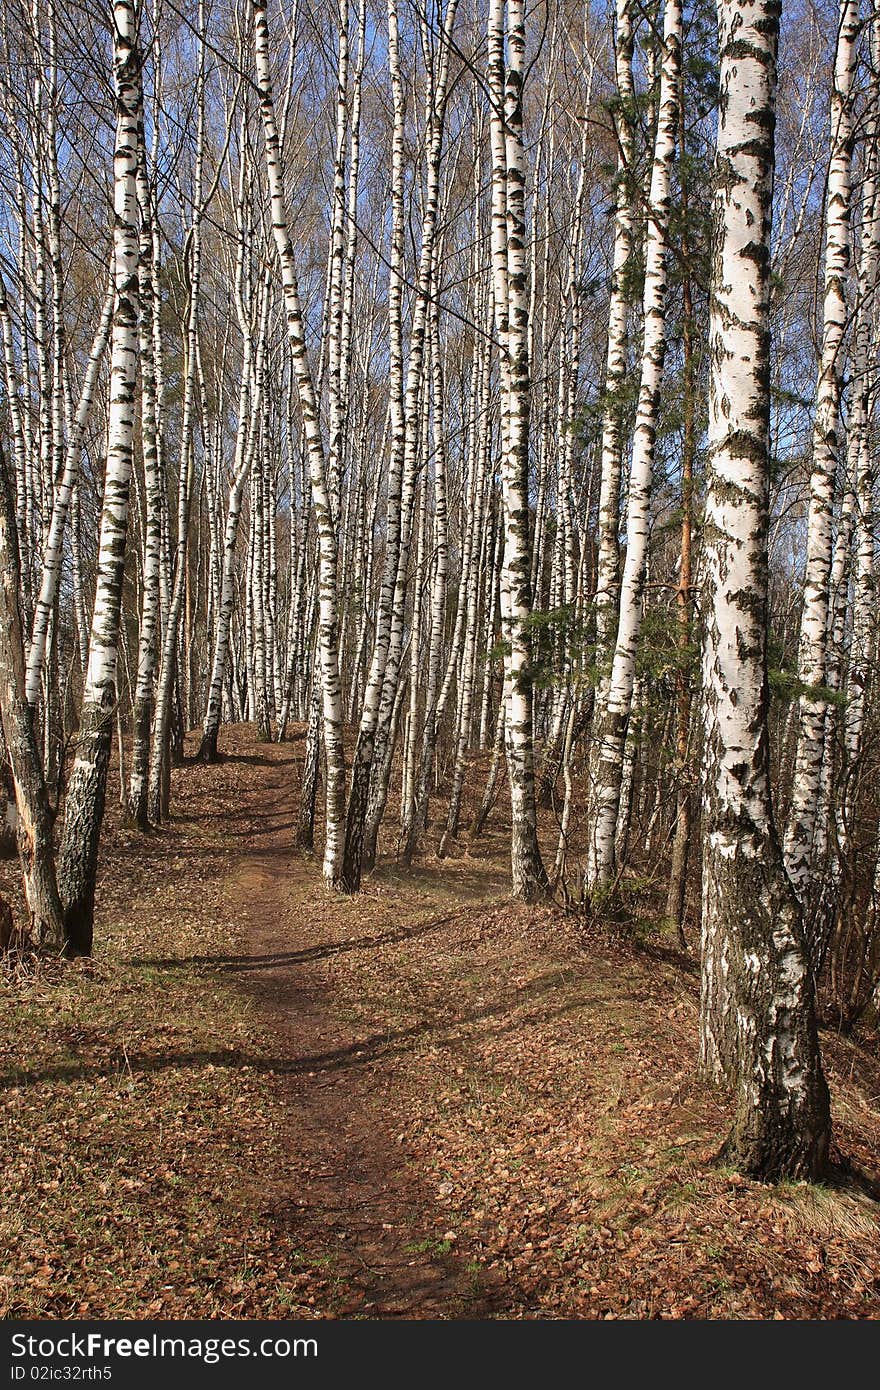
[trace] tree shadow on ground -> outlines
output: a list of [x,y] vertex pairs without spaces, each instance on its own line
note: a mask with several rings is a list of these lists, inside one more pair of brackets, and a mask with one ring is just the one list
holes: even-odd
[[[291,1075],[318,1075],[354,1069],[414,1052],[422,1040],[454,1048],[467,1046],[473,1039],[472,1025],[492,1024],[476,1033],[477,1039],[501,1037],[527,1026],[550,1022],[580,1010],[636,1002],[623,990],[606,995],[586,992],[555,1006],[545,997],[559,988],[559,971],[551,971],[516,992],[516,1017],[507,1017],[512,1001],[506,996],[463,1014],[423,1017],[405,1027],[378,1031],[340,1047],[298,1056],[265,1056],[235,1048],[195,1050],[187,1053],[165,1052],[150,1054],[122,1051],[105,1060],[85,1061],[47,1066],[37,1072],[24,1069],[0,1075],[0,1089],[38,1085],[44,1082],[88,1080],[123,1074],[148,1074],[173,1069],[201,1069],[209,1066],[248,1070],[260,1074]],[[537,1006],[523,1011],[523,1003]]]
[[450,913],[417,924],[363,937],[327,942],[293,951],[268,953],[263,955],[162,957],[132,957],[128,963],[134,968],[185,969],[194,966],[211,966],[227,972],[252,971],[287,965],[296,965],[358,950],[397,944],[427,935],[451,923],[458,914]]

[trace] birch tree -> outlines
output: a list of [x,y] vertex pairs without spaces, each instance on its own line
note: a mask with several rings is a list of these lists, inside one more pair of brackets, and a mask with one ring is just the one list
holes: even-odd
[[75,954],[89,954],[92,946],[96,870],[113,728],[121,604],[133,451],[139,303],[138,271],[139,237],[136,183],[142,120],[141,69],[137,14],[130,0],[114,0],[112,15],[113,69],[116,127],[114,154],[114,253],[115,299],[111,329],[110,391],[107,454],[99,546],[97,585],[76,754],[68,788],[58,870],[68,947]]
[[505,646],[505,725],[512,814],[511,866],[513,896],[529,901],[544,895],[549,884],[538,844],[533,741],[533,705],[529,619],[531,611],[531,565],[528,493],[529,407],[528,314],[525,244],[525,155],[523,141],[523,90],[526,68],[525,6],[518,0],[506,0],[506,56],[505,51],[505,0],[490,0],[488,22],[488,76],[492,173],[492,262],[496,333],[499,341],[502,379],[502,428],[501,487],[505,529],[501,579],[501,615]]
[[657,128],[651,172],[645,250],[644,321],[640,384],[627,507],[627,546],[621,586],[616,642],[607,690],[597,710],[593,735],[586,885],[590,892],[609,883],[614,873],[614,843],[618,817],[627,725],[631,714],[638,639],[641,625],[649,538],[651,487],[657,432],[659,402],[666,346],[666,295],[671,176],[676,144],[680,79],[682,10],[680,0],[666,0]]
[[345,761],[342,735],[343,705],[339,670],[337,581],[338,577],[337,532],[313,378],[306,348],[305,331],[285,202],[283,171],[272,89],[265,5],[256,0],[253,6],[255,37],[255,58],[271,203],[273,233],[282,276],[288,333],[308,453],[313,502],[317,523],[320,567],[319,596],[319,650],[322,676],[324,743],[327,764],[325,845],[323,870],[325,882],[334,888],[341,887],[344,838]]
[[616,10],[614,128],[618,147],[612,273],[610,296],[600,474],[597,574],[595,594],[596,624],[596,650],[602,660],[613,648],[619,603],[619,558],[620,495],[624,448],[624,411],[621,399],[628,366],[628,301],[626,279],[633,250],[634,85],[633,80],[634,35],[631,0],[617,0]]
[[822,803],[821,787],[827,716],[826,679],[827,675],[830,587],[834,541],[834,506],[836,478],[841,454],[841,385],[843,370],[842,348],[848,313],[848,280],[851,257],[851,166],[853,139],[852,91],[856,65],[856,43],[860,22],[858,0],[841,0],[831,103],[831,150],[827,183],[822,345],[817,389],[807,534],[807,551],[798,663],[799,678],[804,690],[800,697],[800,717],[790,813],[785,838],[786,865],[801,903],[808,906],[817,874],[822,872],[826,846],[828,807]]
[[9,757],[15,793],[17,839],[29,916],[29,940],[39,948],[60,952],[65,944],[63,916],[56,878],[51,821],[42,765],[34,736],[32,717],[27,701],[23,626],[20,605],[21,580],[13,486],[0,440],[0,711],[4,740]]
[[715,204],[717,235],[713,258],[710,333],[709,471],[705,515],[705,600],[702,670],[704,697],[701,1067],[710,1080],[729,1083],[735,1090],[735,1119],[722,1153],[723,1160],[754,1177],[774,1181],[784,1178],[821,1179],[827,1170],[830,1135],[828,1093],[822,1069],[813,1006],[813,989],[799,904],[784,868],[771,805],[767,712],[767,546],[769,462],[769,275],[779,10],[773,0],[719,0],[718,17],[721,56]]

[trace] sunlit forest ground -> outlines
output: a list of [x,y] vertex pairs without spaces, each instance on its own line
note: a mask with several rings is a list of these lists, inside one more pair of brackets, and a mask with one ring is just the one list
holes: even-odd
[[[357,899],[332,898],[321,885],[320,860],[292,849],[304,730],[281,746],[261,744],[243,727],[223,731],[224,762],[175,769],[170,825],[145,837],[124,827],[112,778],[102,853],[94,961],[3,968],[2,1107],[5,1149],[0,1238],[4,1250],[0,1306],[5,1317],[296,1317],[859,1318],[880,1316],[880,1208],[869,1192],[880,1176],[880,1075],[875,1041],[823,1035],[842,1173],[838,1187],[762,1187],[712,1164],[728,1120],[725,1099],[696,1083],[698,968],[645,918],[591,926],[561,908],[523,909],[508,901],[509,819],[501,799],[479,844],[467,849],[466,827],[486,778],[482,765],[469,776],[463,834],[447,860],[434,857],[435,834],[410,872],[398,867],[390,812],[378,868]],[[17,865],[6,860],[0,887],[13,898],[20,892]],[[552,863],[557,830],[547,812],[546,849]]]

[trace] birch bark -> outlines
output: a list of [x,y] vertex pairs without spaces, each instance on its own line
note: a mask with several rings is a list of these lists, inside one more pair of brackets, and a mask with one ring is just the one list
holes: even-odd
[[627,725],[631,713],[637,646],[641,628],[650,525],[650,503],[660,395],[666,347],[666,298],[671,175],[676,145],[680,81],[682,9],[680,0],[666,0],[657,128],[649,189],[645,256],[644,327],[640,384],[627,507],[627,546],[621,586],[616,642],[607,691],[599,691],[591,751],[586,886],[589,893],[610,883],[614,873],[614,842],[619,808]]
[[52,827],[42,767],[34,736],[32,716],[26,699],[23,627],[20,604],[21,581],[13,482],[7,471],[6,460],[0,439],[0,716],[14,784],[16,811],[16,833],[29,918],[29,939],[39,948],[60,952],[65,946],[63,915],[58,891],[54,858]]
[[139,302],[138,269],[139,256],[137,186],[138,153],[142,138],[141,65],[137,15],[132,0],[113,0],[113,74],[116,126],[114,157],[114,240],[115,299],[111,332],[110,393],[107,456],[99,543],[97,584],[76,756],[69,782],[58,870],[68,948],[74,954],[90,954],[93,935],[95,875],[113,729],[118,645],[133,452]]
[[331,490],[325,458],[314,383],[306,349],[304,324],[285,202],[283,168],[272,94],[265,2],[254,0],[255,58],[271,203],[273,231],[281,270],[289,341],[308,453],[312,493],[319,540],[319,651],[322,676],[324,739],[327,766],[325,842],[323,872],[328,887],[341,888],[344,827],[345,764],[343,744],[343,702],[339,669],[339,627],[337,589],[338,548]]
[[826,1171],[830,1136],[828,1093],[821,1065],[813,1008],[812,984],[798,903],[786,874],[773,821],[769,775],[767,655],[769,440],[769,282],[779,6],[772,0],[721,0],[718,9],[721,68],[715,199],[717,234],[713,261],[710,336],[709,476],[705,520],[705,619],[702,660],[706,741],[703,762],[703,915],[700,1062],[705,1075],[735,1087],[736,1107],[733,1127],[722,1152],[724,1161],[755,1177],[820,1179]]
[[492,169],[492,260],[496,329],[500,347],[502,382],[502,436],[501,487],[505,530],[501,582],[501,618],[505,649],[505,733],[512,808],[511,860],[513,896],[529,902],[546,894],[549,886],[538,843],[533,736],[533,696],[529,623],[531,612],[531,562],[528,496],[530,373],[528,354],[528,303],[526,279],[525,158],[523,139],[523,93],[525,77],[525,7],[521,0],[507,0],[507,56],[505,61],[505,0],[490,0],[487,35]]
[[848,283],[851,254],[851,167],[853,140],[852,94],[857,62],[856,43],[860,25],[859,0],[841,0],[831,106],[831,149],[827,185],[822,346],[817,387],[807,534],[807,552],[798,664],[799,678],[804,689],[799,700],[799,726],[791,805],[784,843],[786,866],[801,903],[808,906],[817,875],[822,873],[826,842],[827,807],[822,806],[820,793],[825,740],[827,705],[822,693],[827,674],[830,585],[834,543],[834,495],[842,441],[840,409],[843,366],[842,349],[848,314]]

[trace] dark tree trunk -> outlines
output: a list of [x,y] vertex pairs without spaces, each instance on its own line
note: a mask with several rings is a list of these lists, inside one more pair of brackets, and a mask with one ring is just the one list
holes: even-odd
[[303,769],[296,844],[299,848],[310,851],[314,848],[314,830],[316,802],[320,770],[322,706],[321,675],[317,663],[313,681],[306,740],[305,760]]

